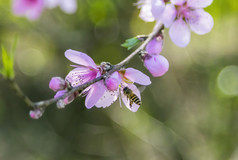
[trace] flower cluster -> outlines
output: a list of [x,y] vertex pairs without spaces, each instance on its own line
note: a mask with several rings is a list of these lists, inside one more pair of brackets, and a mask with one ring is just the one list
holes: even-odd
[[[133,103],[130,95],[125,94],[124,88],[127,87],[136,98],[137,98],[139,102],[141,98],[139,89],[133,84],[136,83],[145,86],[151,84],[150,78],[144,74],[140,71],[133,68],[129,68],[125,69],[122,69],[113,73],[105,79],[95,83],[86,88],[81,94],[86,95],[85,104],[86,108],[90,109],[94,106],[100,108],[104,108],[109,106],[113,103],[120,97],[127,108],[134,112],[136,112],[141,105],[137,103]],[[100,76],[113,66],[109,63],[104,62],[97,66],[93,60],[87,54],[73,50],[67,50],[65,53],[66,58],[77,65],[71,65],[76,68],[69,72],[65,79],[65,80],[59,77],[53,77],[50,82],[48,87],[57,92],[55,98],[59,97],[66,93],[71,87],[76,87],[83,84],[88,82]],[[80,93],[75,93],[63,99],[63,106],[73,101]],[[62,104],[62,101],[59,103]]]
[[170,28],[169,33],[171,39],[177,46],[181,47],[185,47],[189,44],[191,35],[190,30],[200,35],[206,34],[206,33],[210,32],[214,24],[212,16],[203,9],[211,4],[213,0],[156,0],[140,0],[138,3],[139,8],[141,8],[140,17],[145,21],[150,22],[155,20],[158,22],[162,22],[166,28]]
[[46,8],[46,7],[51,9],[57,7],[55,6],[60,6],[61,9],[66,13],[70,14],[74,13],[77,9],[77,4],[76,0],[13,0],[12,5],[12,9],[14,14],[18,16],[25,16],[30,20],[34,20],[38,18],[41,14],[44,8]]

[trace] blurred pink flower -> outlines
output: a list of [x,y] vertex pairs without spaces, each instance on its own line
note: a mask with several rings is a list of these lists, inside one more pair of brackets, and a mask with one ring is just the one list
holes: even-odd
[[77,8],[77,1],[75,0],[45,0],[44,3],[45,1],[45,6],[51,9],[56,7],[59,6],[60,6],[60,7],[64,12],[68,14],[72,14],[76,12]]
[[38,119],[43,115],[44,111],[45,110],[39,109],[33,109],[35,110],[30,110],[29,114],[32,119]]
[[213,0],[171,0],[170,3],[166,0],[140,0],[138,3],[143,5],[140,5],[141,11],[139,16],[146,21],[152,21],[156,20],[156,21],[164,23],[165,27],[170,28],[169,33],[171,39],[177,46],[181,47],[185,47],[189,44],[191,35],[190,30],[200,35],[206,34],[206,33],[210,32],[214,24],[213,19],[211,15],[202,9],[212,4]]
[[38,18],[41,14],[43,10],[44,6],[44,0],[13,0],[12,5],[13,13],[18,16],[25,16],[30,20],[34,20]]

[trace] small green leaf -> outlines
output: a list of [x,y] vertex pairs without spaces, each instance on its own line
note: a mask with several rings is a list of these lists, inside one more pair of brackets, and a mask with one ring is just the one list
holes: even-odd
[[14,60],[13,56],[9,55],[3,45],[2,47],[2,65],[3,63],[2,75],[6,78],[8,78],[13,79],[14,77],[14,69],[13,64],[14,66]]
[[123,47],[127,48],[129,50],[136,46],[138,44],[140,44],[138,43],[142,41],[137,37],[133,37],[133,38],[128,39],[122,44],[120,45]]

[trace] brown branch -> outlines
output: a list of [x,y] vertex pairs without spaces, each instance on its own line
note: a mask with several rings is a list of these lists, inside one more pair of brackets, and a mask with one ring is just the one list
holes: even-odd
[[35,109],[38,108],[45,108],[51,104],[56,102],[59,100],[63,99],[68,96],[72,94],[76,91],[82,91],[91,85],[99,81],[104,79],[114,72],[119,70],[126,64],[135,56],[140,53],[140,51],[144,50],[146,46],[149,42],[152,39],[159,33],[160,33],[163,28],[163,24],[157,24],[154,28],[154,30],[149,34],[147,39],[134,51],[127,57],[119,63],[113,66],[113,68],[106,73],[88,82],[73,88],[73,89],[69,91],[63,95],[57,98],[54,98],[37,102],[32,102],[23,92],[14,80],[9,80],[10,83],[12,87],[16,92],[19,97],[22,98],[27,105]]

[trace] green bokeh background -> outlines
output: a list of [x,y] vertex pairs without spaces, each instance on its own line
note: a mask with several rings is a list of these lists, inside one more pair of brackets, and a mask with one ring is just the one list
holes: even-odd
[[[4,79],[0,75],[0,160],[74,160],[78,159],[93,160],[101,159],[110,160],[210,160],[238,160],[238,44],[238,4],[236,0],[214,0],[213,4],[206,9],[214,18],[214,28],[210,33],[202,36],[192,34],[190,45],[185,48],[180,48],[174,45],[169,38],[167,28],[165,32],[165,44],[162,53],[170,62],[170,70],[165,76],[158,78],[151,77],[152,83],[142,94],[142,105],[137,113],[132,113],[125,107],[120,108],[118,101],[106,109],[93,108],[89,110],[84,107],[84,98],[79,98],[62,110],[57,109],[55,105],[48,107],[42,118],[38,120],[32,120],[29,116],[29,110],[22,100],[17,97]],[[51,98],[55,94],[48,87],[49,80],[54,76],[64,77],[72,68],[68,65],[73,64],[64,57],[64,50],[72,49],[84,52],[93,58],[95,62],[108,61],[114,64],[119,62],[130,53],[124,48],[120,47],[124,40],[137,35],[150,33],[155,23],[146,23],[138,18],[139,10],[134,6],[135,0],[78,0],[78,12],[72,15],[65,14],[58,8],[51,10],[46,9],[37,21],[31,22],[24,18],[16,17],[11,13],[11,1],[0,1],[0,43],[9,49],[16,33],[20,36],[16,51],[15,60],[16,80],[24,91],[33,101],[37,101]],[[133,67],[150,75],[136,56],[127,67]]]

